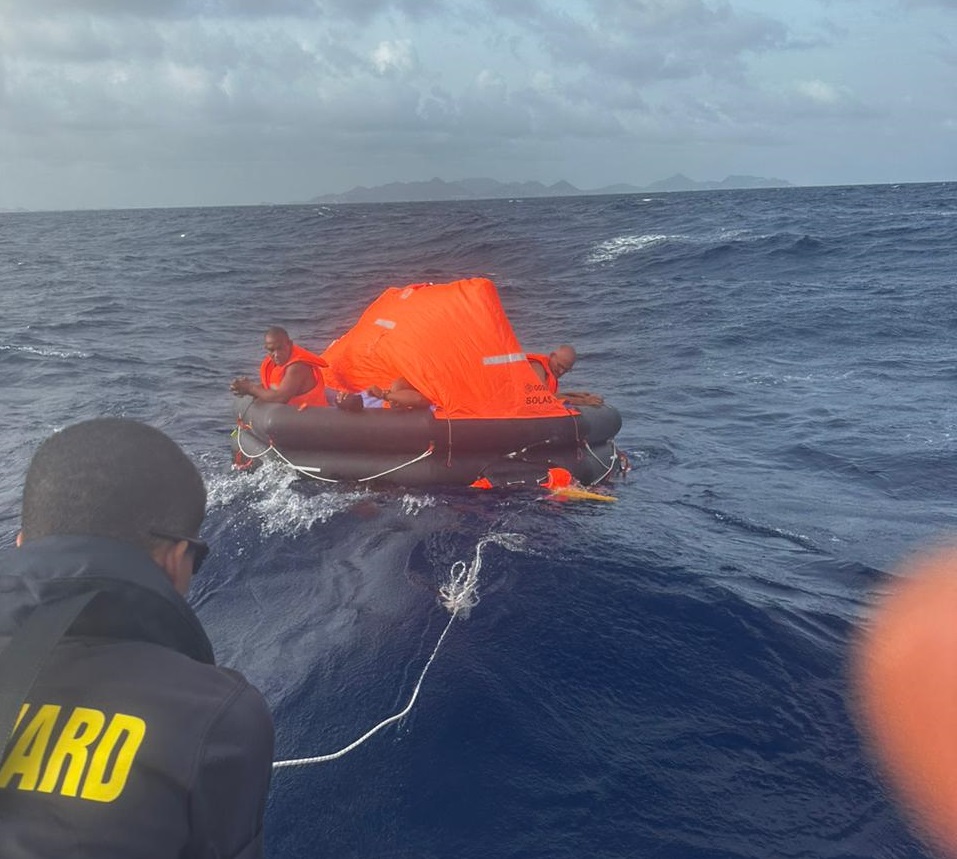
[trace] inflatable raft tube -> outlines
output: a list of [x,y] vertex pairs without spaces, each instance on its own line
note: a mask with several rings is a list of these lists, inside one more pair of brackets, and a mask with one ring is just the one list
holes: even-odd
[[405,486],[467,486],[480,477],[487,477],[494,486],[533,485],[543,479],[550,467],[565,467],[583,486],[598,483],[620,471],[622,460],[613,440],[621,426],[621,415],[612,406],[579,407],[579,413],[545,418],[474,419],[438,420],[427,410],[371,409],[348,411],[333,407],[300,409],[243,398],[238,401],[234,448],[238,467],[251,467],[265,458],[277,459],[305,476],[328,482],[377,482]]

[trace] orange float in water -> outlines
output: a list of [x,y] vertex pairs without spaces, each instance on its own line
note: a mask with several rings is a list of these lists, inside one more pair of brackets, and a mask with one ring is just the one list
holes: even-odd
[[854,676],[861,722],[878,758],[904,805],[927,838],[948,856],[957,856],[957,548],[950,547],[918,558],[901,567],[899,580],[879,606],[855,653]]

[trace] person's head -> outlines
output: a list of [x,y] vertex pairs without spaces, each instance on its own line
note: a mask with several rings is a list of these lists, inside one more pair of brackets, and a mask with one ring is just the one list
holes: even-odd
[[31,460],[24,483],[21,530],[18,545],[49,536],[81,535],[110,538],[144,548],[168,575],[178,591],[185,593],[199,552],[204,551],[195,539],[205,515],[206,490],[199,472],[179,446],[159,430],[129,419],[101,418],[81,422],[54,434],[41,444]]
[[285,329],[277,326],[273,326],[266,331],[264,343],[265,350],[277,365],[285,364],[289,360],[292,350],[292,341]]
[[559,378],[572,369],[575,363],[577,356],[576,350],[571,345],[563,344],[556,348],[549,356],[549,366],[551,371],[556,378]]

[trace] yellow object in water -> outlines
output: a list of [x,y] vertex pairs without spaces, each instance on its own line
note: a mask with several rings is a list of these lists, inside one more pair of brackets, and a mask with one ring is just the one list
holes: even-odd
[[564,487],[558,487],[552,490],[552,495],[575,500],[591,500],[605,502],[613,502],[617,500],[616,496],[607,495],[594,492],[588,490],[580,487],[568,486]]

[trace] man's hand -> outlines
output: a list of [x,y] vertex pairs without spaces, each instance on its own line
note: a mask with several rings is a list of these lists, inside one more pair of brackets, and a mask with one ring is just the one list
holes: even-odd
[[246,377],[240,377],[233,380],[230,385],[230,390],[234,395],[241,396],[247,396],[251,395],[251,389],[255,386],[253,382]]
[[559,392],[558,396],[565,402],[572,405],[601,406],[604,403],[603,396],[584,391],[566,391]]

